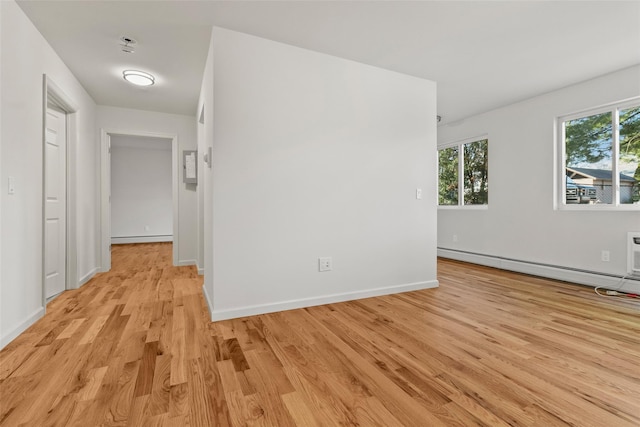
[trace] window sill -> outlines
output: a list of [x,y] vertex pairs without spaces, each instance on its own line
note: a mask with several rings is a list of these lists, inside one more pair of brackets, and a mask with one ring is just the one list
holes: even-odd
[[627,212],[640,212],[640,204],[611,205],[605,204],[564,204],[564,203],[557,206],[556,210],[565,211],[591,211],[610,212],[614,211]]
[[488,210],[488,205],[438,205],[438,209],[447,210]]

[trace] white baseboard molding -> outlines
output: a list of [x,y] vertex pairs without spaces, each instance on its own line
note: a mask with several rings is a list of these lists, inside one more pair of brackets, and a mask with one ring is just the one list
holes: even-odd
[[200,267],[198,263],[196,261],[196,266],[198,273],[198,275],[204,275],[204,271],[205,271],[204,267]]
[[22,322],[12,330],[0,338],[0,350],[3,348],[25,331],[32,325],[37,321],[44,316],[45,312],[45,308],[41,307],[30,315]]
[[438,287],[438,280],[427,281],[372,289],[360,291],[329,295],[257,305],[218,310],[212,309],[213,305],[209,302],[211,318],[212,321],[218,321],[248,316],[296,309],[314,306],[341,302],[385,295],[434,288]]
[[206,301],[209,314],[210,318],[213,318],[213,303],[208,294],[205,285],[202,286],[202,287],[205,300]]
[[166,242],[173,242],[173,235],[155,235],[153,236],[140,236],[118,237],[111,237],[111,244],[120,244],[143,243]]
[[442,248],[438,248],[437,253],[439,257],[447,258],[526,274],[595,287],[599,286],[608,289],[613,289],[636,293],[640,293],[640,280],[628,278],[623,281],[622,277],[594,272],[552,265],[531,262],[469,252]]
[[81,278],[77,286],[77,288],[79,288],[85,284],[90,280],[100,271],[100,267],[96,267],[93,269],[88,273]]
[[197,261],[195,260],[179,260],[177,266],[185,266],[196,265],[197,267]]

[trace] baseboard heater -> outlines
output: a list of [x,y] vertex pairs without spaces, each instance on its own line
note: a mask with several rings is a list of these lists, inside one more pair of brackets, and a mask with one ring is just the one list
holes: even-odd
[[599,286],[606,288],[636,292],[640,292],[640,277],[633,275],[624,276],[556,265],[551,264],[526,261],[511,258],[452,249],[438,247],[438,256],[441,257],[522,273],[580,284],[594,287]]
[[111,244],[119,244],[142,243],[167,242],[173,242],[173,235],[148,235],[146,236],[131,236],[111,237]]

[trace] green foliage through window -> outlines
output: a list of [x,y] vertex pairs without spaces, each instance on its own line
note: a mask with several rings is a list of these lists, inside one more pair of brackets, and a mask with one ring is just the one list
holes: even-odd
[[483,205],[488,203],[488,140],[483,140],[470,143],[464,145],[464,205]]
[[457,205],[458,203],[458,147],[451,147],[445,149],[439,150],[439,205]]
[[[631,203],[640,203],[640,106],[624,110],[619,112],[620,120],[619,157],[619,163],[621,172],[633,176],[635,183],[631,196]],[[621,198],[621,203],[627,202]]]
[[439,150],[439,187],[439,205],[443,206],[452,205],[488,205],[488,140],[484,139],[445,148]]

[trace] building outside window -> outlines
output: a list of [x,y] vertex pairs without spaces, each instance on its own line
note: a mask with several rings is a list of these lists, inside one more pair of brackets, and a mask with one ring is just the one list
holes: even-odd
[[623,102],[577,114],[562,117],[558,119],[562,153],[561,158],[563,163],[559,169],[563,175],[559,181],[562,183],[561,200],[562,204],[605,205],[611,206],[630,205],[640,205],[640,100],[636,99],[631,101]]

